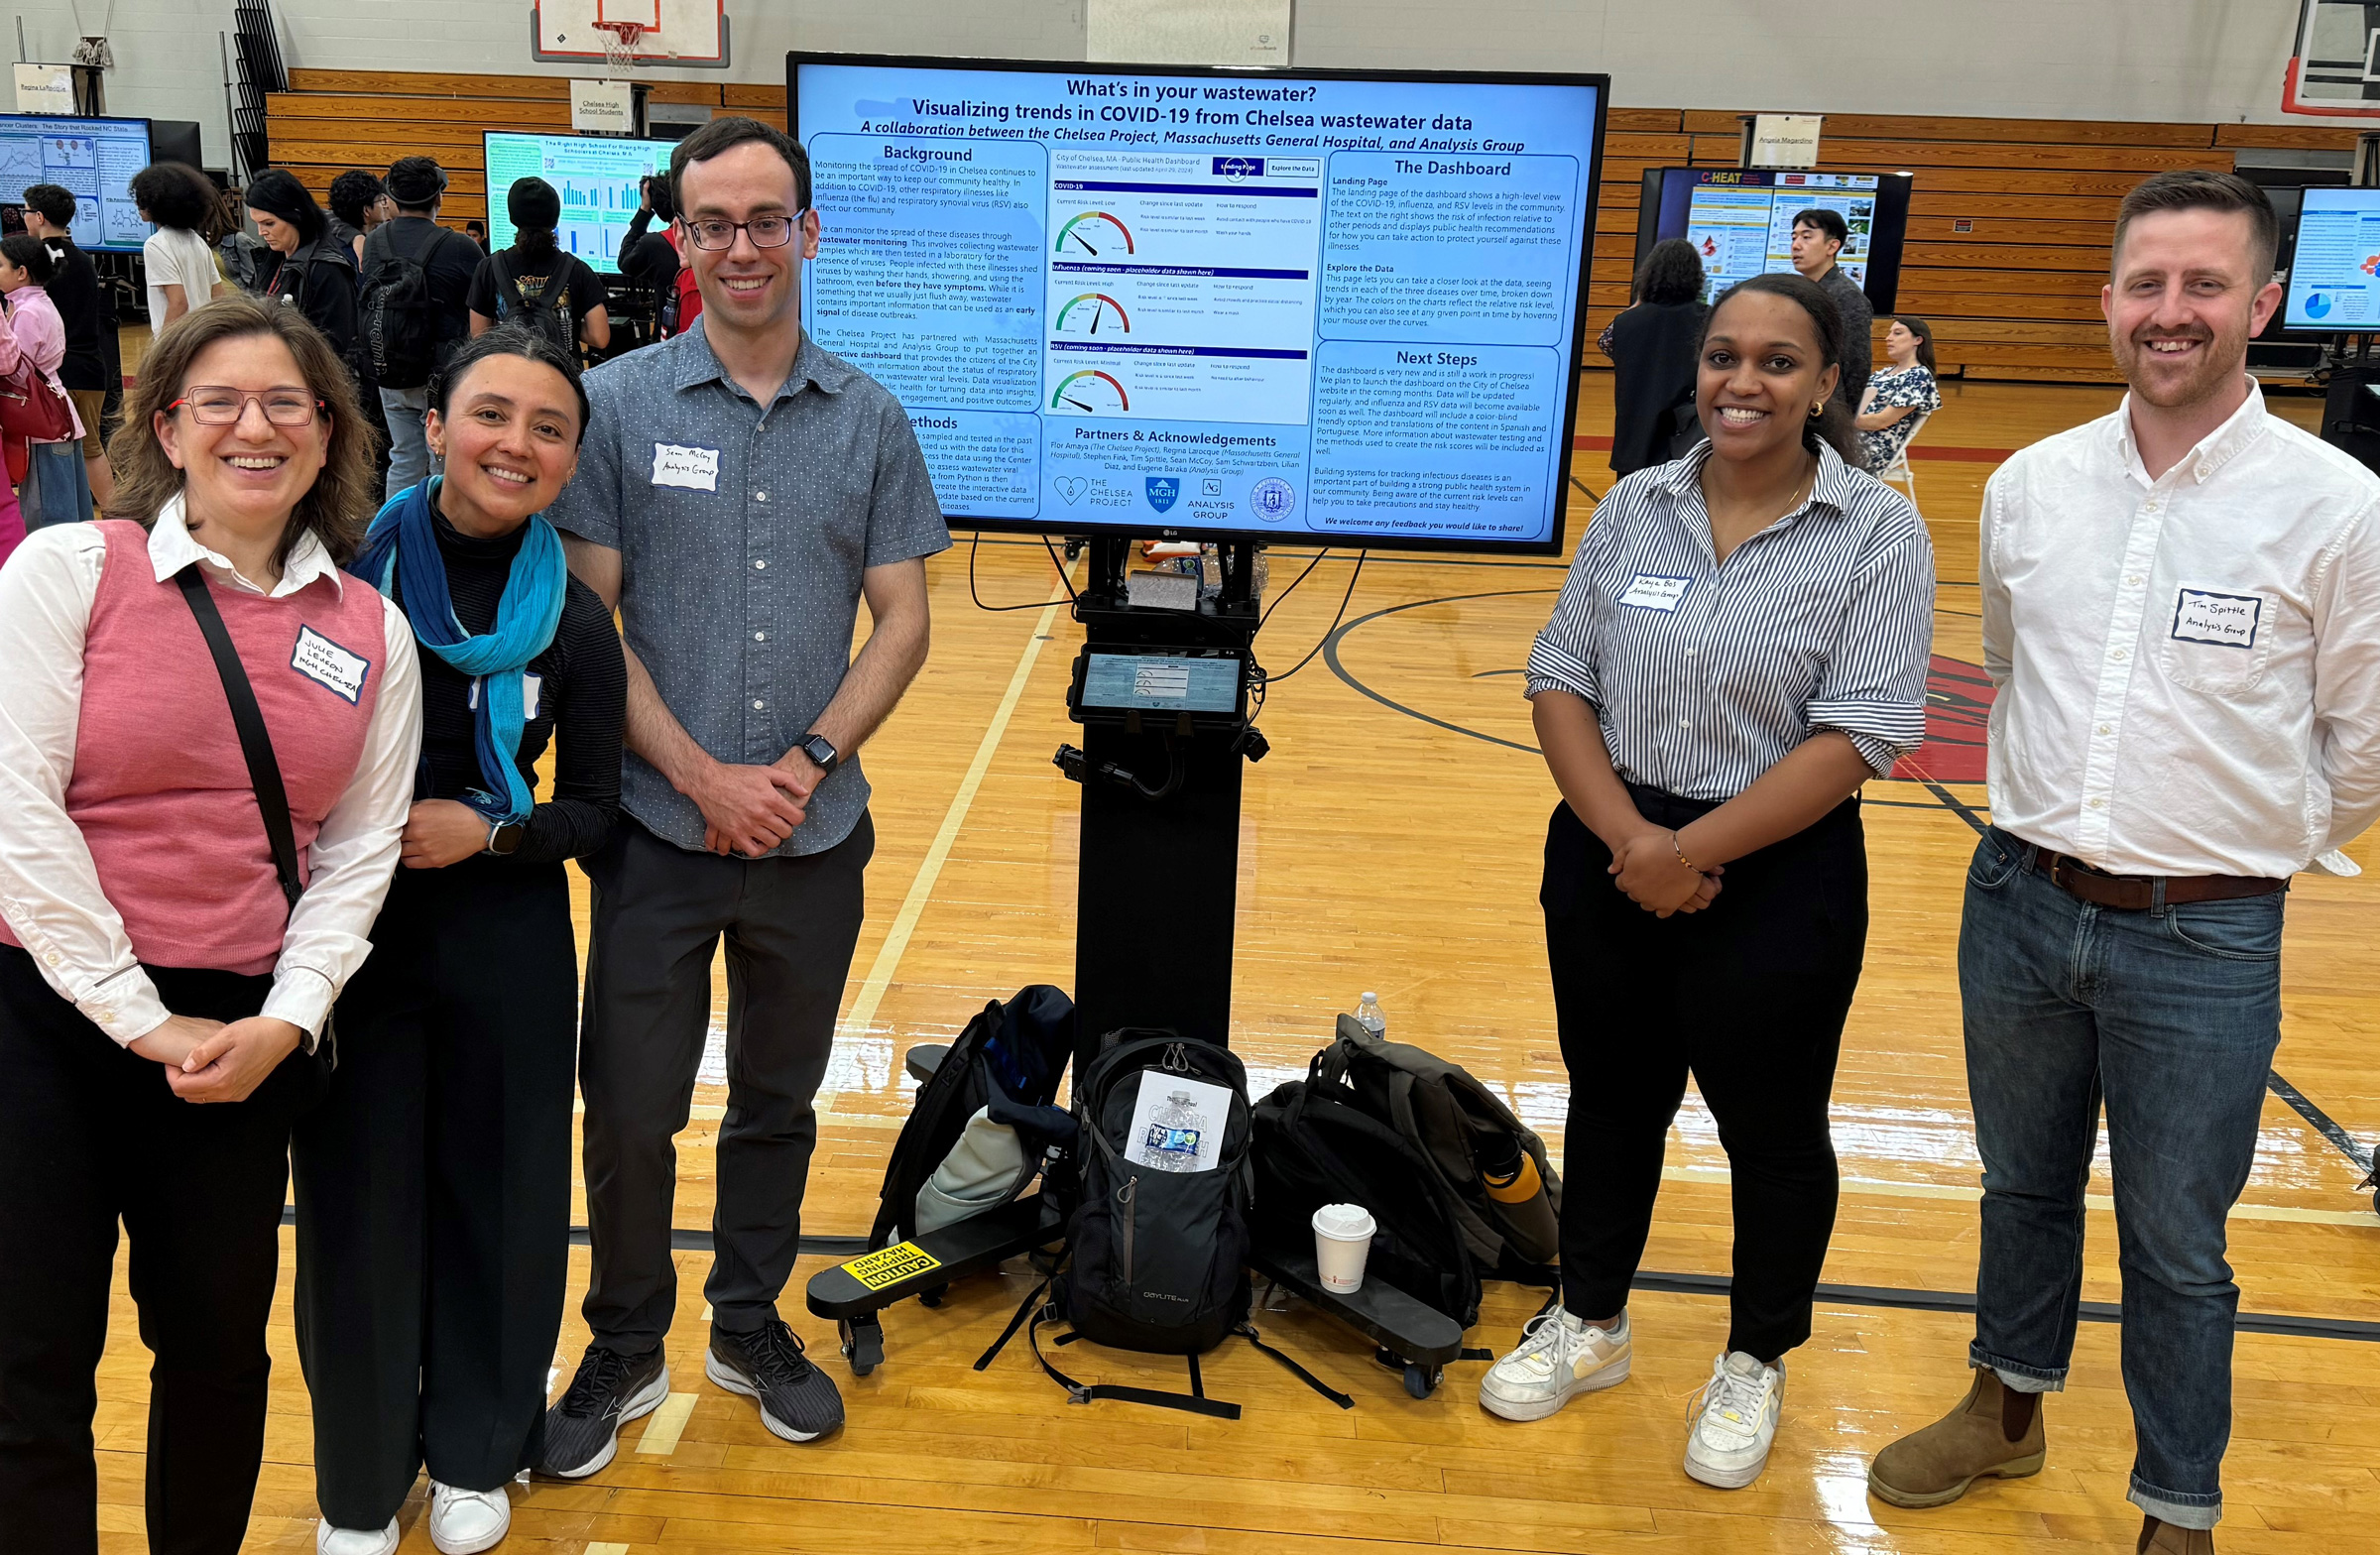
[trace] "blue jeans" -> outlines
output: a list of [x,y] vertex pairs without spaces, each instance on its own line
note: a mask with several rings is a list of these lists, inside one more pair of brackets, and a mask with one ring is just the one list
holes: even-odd
[[2286,894],[2127,912],[2082,902],[2028,867],[2034,847],[1994,827],[1980,840],[1968,872],[1959,960],[1971,1101],[1984,1170],[1977,1326],[1969,1362],[2027,1392],[2062,1389],[2073,1351],[2082,1274],[2083,1201],[2103,1099],[2108,1129],[2122,1289],[2122,1372],[2135,1414],[2137,1449],[2128,1497],[2152,1515],[2181,1527],[2211,1528],[2221,1515],[2220,1466],[2230,1434],[2233,1328],[2239,1294],[2226,1258],[2226,1218],[2251,1168],[2264,1091],[2280,1029],[2279,963]]
[[390,439],[387,491],[391,496],[427,478],[431,471],[424,421],[430,402],[427,386],[399,390],[380,385],[378,392],[385,412]]
[[28,532],[60,523],[89,521],[93,516],[93,500],[79,441],[29,444],[29,493],[36,499],[23,511]]

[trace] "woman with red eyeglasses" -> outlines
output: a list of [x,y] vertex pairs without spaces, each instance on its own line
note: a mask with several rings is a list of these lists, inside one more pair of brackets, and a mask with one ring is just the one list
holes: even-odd
[[276,1280],[292,1120],[318,1092],[335,1053],[326,1014],[369,950],[367,938],[399,858],[419,745],[418,680],[407,621],[365,582],[342,573],[371,512],[374,449],[337,354],[294,308],[238,297],[201,304],[158,334],[110,450],[118,478],[106,520],[37,531],[0,575],[0,1541],[12,1555],[95,1552],[97,1489],[92,1430],[119,1219],[131,1241],[130,1283],[151,1365],[146,1495],[149,1547],[188,1555],[234,1555],[245,1532],[261,1460],[270,1365],[264,1331]]

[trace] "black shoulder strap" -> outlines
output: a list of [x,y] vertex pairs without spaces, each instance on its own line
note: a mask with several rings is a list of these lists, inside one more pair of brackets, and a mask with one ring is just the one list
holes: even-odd
[[248,677],[196,561],[178,572],[176,580],[208,645],[222,682],[269,840],[282,890],[293,910],[302,892],[287,793],[268,731]]

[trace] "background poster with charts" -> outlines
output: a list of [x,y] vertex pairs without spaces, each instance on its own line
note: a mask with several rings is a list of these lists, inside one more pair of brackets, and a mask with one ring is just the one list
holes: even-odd
[[1598,103],[1590,85],[1047,72],[802,61],[796,72],[796,132],[811,156],[823,243],[803,293],[805,324],[817,340],[887,384],[912,416],[947,514],[966,519],[1327,536],[1542,543],[1554,534],[1568,373],[1573,371],[1584,216],[1591,193]]

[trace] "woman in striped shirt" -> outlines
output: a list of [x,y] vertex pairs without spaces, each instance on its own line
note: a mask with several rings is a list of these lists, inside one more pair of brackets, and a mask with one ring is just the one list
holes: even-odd
[[1687,1473],[1722,1489],[1750,1485],[1764,1464],[1782,1404],[1785,1352],[1805,1341],[1838,1194],[1827,1111],[1843,1027],[1861,967],[1867,920],[1865,856],[1856,791],[1923,739],[1934,577],[1931,539],[1911,504],[1860,469],[1849,415],[1834,394],[1846,341],[1839,312],[1816,285],[1775,273],[1742,282],[1714,306],[1699,354],[1697,407],[1710,440],[1684,458],[1627,476],[1599,506],[1527,668],[1535,725],[1562,798],[1550,822],[1542,892],[1562,1052],[1571,1075],[1561,1255],[1563,1299],[1483,1381],[1482,1404],[1508,1419],[1544,1418],[1573,1396],[1625,1379],[1631,1349],[1625,1298],[1649,1231],[1667,1132],[1692,1074],[1729,1154],[1736,1230],[1730,1336],[1703,1392],[1686,1453]]

